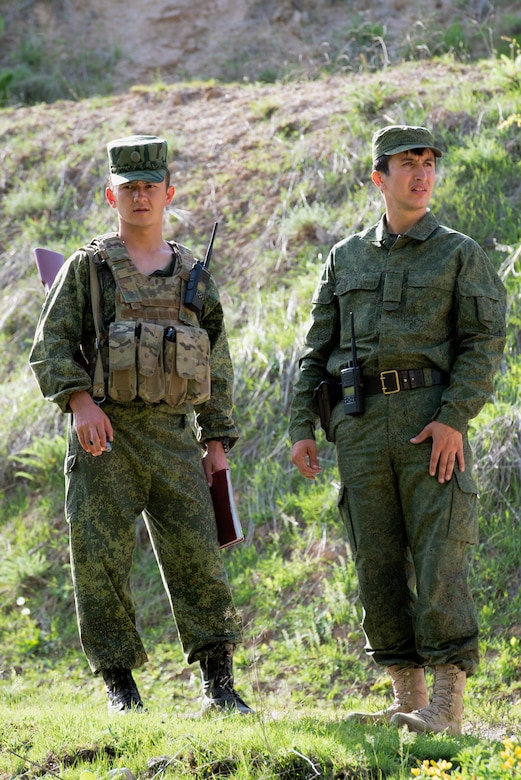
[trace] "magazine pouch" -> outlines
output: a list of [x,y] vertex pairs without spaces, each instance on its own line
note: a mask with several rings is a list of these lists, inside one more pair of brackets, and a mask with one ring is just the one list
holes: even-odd
[[137,394],[136,342],[136,323],[132,321],[116,321],[109,324],[109,372],[108,393],[113,400],[123,402],[133,401]]
[[194,327],[175,325],[176,341],[175,372],[181,380],[186,381],[186,395],[183,401],[194,405],[201,404],[210,398],[211,391],[210,368],[210,342],[206,330]]
[[165,397],[165,378],[163,360],[163,346],[164,326],[157,324],[142,322],[140,332],[137,361],[138,367],[138,396],[147,403],[157,403]]
[[176,329],[170,326],[165,332],[164,349],[165,392],[164,401],[170,405],[175,407],[183,403],[186,398],[187,386],[187,380],[179,376],[176,369],[177,346],[176,335]]

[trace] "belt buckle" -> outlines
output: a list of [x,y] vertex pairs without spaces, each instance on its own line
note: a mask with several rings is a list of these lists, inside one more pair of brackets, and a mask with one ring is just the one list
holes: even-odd
[[[385,395],[394,394],[400,392],[399,378],[397,370],[389,370],[380,372],[379,378],[380,378],[382,393]],[[386,385],[386,381],[389,376],[393,377],[395,385],[395,389],[388,389]]]

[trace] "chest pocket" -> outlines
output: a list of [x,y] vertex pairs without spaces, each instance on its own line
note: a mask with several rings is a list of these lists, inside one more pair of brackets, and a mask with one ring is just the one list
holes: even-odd
[[422,331],[431,334],[433,338],[445,340],[451,330],[454,313],[454,278],[443,278],[438,274],[423,272],[410,271],[407,276],[406,289],[406,316],[409,321],[413,321],[417,332]]
[[337,279],[335,290],[335,295],[338,299],[341,328],[341,346],[349,349],[351,328],[350,321],[350,313],[353,311],[357,333],[370,333],[375,331],[378,306],[376,304],[381,294],[380,289],[382,274],[378,273],[354,273]]

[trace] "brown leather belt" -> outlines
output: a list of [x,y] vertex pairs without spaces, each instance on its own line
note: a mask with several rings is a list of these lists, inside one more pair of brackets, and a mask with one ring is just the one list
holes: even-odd
[[381,372],[378,376],[363,376],[363,383],[364,390],[367,395],[376,394],[382,394],[387,395],[397,393],[402,391],[437,385],[449,385],[449,375],[445,372],[435,369],[408,369],[406,370],[389,370]]

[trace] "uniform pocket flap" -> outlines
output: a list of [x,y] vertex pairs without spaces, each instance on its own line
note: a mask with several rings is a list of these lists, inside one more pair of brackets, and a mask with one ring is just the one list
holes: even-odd
[[369,274],[350,274],[345,277],[341,277],[337,279],[335,291],[335,295],[342,295],[353,290],[376,290],[380,283],[381,273],[373,273]]
[[498,291],[492,285],[469,281],[461,281],[457,284],[461,295],[465,297],[488,298],[495,301],[499,301],[500,297]]
[[443,290],[447,292],[453,293],[453,280],[441,278],[439,273],[434,273],[426,270],[424,271],[409,271],[407,278],[407,286],[415,288],[434,288],[439,290]]
[[461,472],[457,469],[454,469],[454,474],[459,487],[462,492],[467,493],[473,493],[477,495],[478,492],[477,485],[474,478],[470,472],[466,471]]

